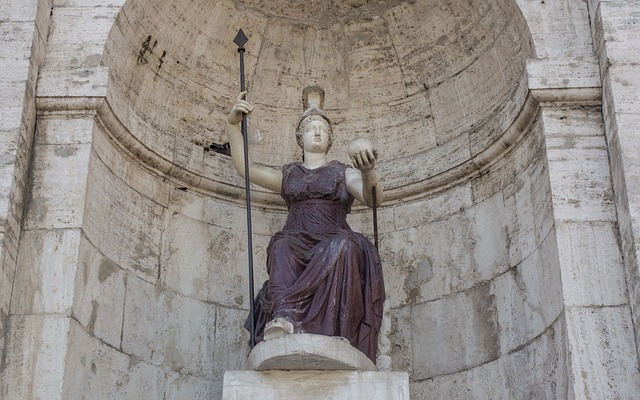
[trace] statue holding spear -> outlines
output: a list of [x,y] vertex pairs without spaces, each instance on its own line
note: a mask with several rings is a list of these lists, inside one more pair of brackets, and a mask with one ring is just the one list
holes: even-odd
[[[267,271],[269,276],[250,307],[250,314],[245,325],[251,332],[252,347],[256,342],[294,333],[307,333],[343,337],[375,362],[378,333],[381,325],[383,305],[385,297],[382,270],[376,247],[366,238],[349,227],[346,218],[355,199],[374,209],[382,202],[383,192],[375,172],[377,153],[368,141],[356,140],[348,147],[353,167],[327,158],[327,153],[333,142],[333,133],[330,119],[323,110],[324,90],[315,86],[307,88],[303,93],[305,108],[298,121],[296,132],[297,143],[303,150],[303,161],[290,163],[278,168],[252,163],[248,153],[245,115],[252,112],[253,106],[243,98],[246,93],[242,76],[241,91],[227,118],[227,130],[234,167],[240,176],[245,178],[248,199],[250,182],[280,194],[287,205],[289,214],[284,227],[272,237],[267,249]],[[236,43],[241,49],[241,75],[243,74],[242,54],[246,37],[240,30]],[[250,256],[250,294],[253,298],[252,256]],[[250,203],[247,202],[250,238]]]

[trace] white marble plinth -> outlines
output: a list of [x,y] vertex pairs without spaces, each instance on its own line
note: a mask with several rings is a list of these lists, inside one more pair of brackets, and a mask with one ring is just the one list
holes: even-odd
[[374,400],[409,400],[408,374],[404,372],[377,372],[369,371],[365,372],[349,371],[318,371],[306,370],[304,371],[227,371],[224,376],[223,393],[223,400],[257,399],[266,400],[284,400],[288,399],[305,400],[359,399]]
[[343,338],[309,334],[291,334],[261,342],[249,354],[248,366],[256,371],[227,371],[224,376],[223,399],[229,400],[259,398],[264,400],[277,399],[292,399],[301,400],[324,399],[409,400],[408,374],[404,372],[379,372],[372,361]]
[[272,370],[343,370],[378,371],[376,365],[365,355],[351,345],[345,338],[302,333],[287,335],[261,342],[253,348],[249,356],[248,361],[249,368],[257,371]]

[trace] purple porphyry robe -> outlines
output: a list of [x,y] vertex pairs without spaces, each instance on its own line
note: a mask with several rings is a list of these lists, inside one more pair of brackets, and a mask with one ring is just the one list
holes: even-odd
[[354,199],[347,191],[345,173],[348,166],[337,161],[332,161],[316,169],[308,169],[298,162],[283,166],[282,195],[290,211],[284,229],[273,236],[267,249],[267,270],[269,277],[256,297],[255,305],[256,319],[256,343],[262,340],[265,324],[274,318],[284,317],[292,320],[296,333],[300,332],[343,337],[375,362],[378,334],[381,323],[385,296],[382,269],[377,251],[373,244],[362,235],[351,230],[346,219]]

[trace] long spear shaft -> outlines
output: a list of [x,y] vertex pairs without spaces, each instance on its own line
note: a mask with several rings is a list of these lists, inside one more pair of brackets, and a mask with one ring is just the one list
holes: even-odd
[[[252,240],[251,207],[250,191],[249,168],[248,146],[247,123],[246,115],[243,115],[241,128],[242,130],[244,150],[245,184],[247,218],[248,250],[249,274],[249,295],[250,313],[249,317],[250,321],[250,345],[252,349],[255,345],[255,321],[254,298],[254,280],[253,263]],[[245,83],[244,58],[244,46],[248,40],[241,28],[235,37],[234,42],[238,47],[238,51],[240,55],[240,89],[242,93],[246,90]]]
[[374,185],[372,188],[373,211],[373,215],[374,237],[374,242],[376,249],[379,249],[378,244],[378,230],[377,209],[377,193],[376,188]]

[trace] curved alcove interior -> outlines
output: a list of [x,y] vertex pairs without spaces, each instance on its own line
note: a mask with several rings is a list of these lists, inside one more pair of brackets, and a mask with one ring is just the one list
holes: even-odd
[[[381,256],[384,267],[389,322],[383,328],[380,353],[390,357],[393,369],[412,372],[413,390],[431,392],[477,372],[489,381],[509,374],[509,367],[536,352],[549,359],[560,353],[555,334],[561,309],[556,245],[540,120],[525,87],[525,61],[533,52],[527,24],[514,0],[308,1],[240,0],[128,0],[119,14],[107,42],[104,60],[110,71],[108,107],[121,132],[104,132],[121,140],[119,144],[103,139],[105,165],[118,159],[120,149],[130,147],[133,162],[175,175],[168,181],[150,173],[148,179],[167,193],[162,196],[133,187],[131,203],[158,210],[151,236],[147,224],[139,230],[155,242],[152,272],[131,271],[149,293],[154,285],[164,295],[216,309],[216,335],[205,344],[238,342],[237,331],[249,302],[238,294],[246,285],[243,229],[241,204],[235,202],[244,189],[227,156],[211,151],[210,144],[225,142],[225,116],[238,91],[238,54],[232,40],[240,27],[249,35],[245,56],[249,100],[257,106],[250,119],[251,154],[256,161],[276,166],[301,158],[294,136],[304,86],[319,85],[326,90],[325,108],[333,121],[336,135],[331,157],[346,161],[346,144],[355,136],[369,136],[380,148],[379,176],[392,203],[380,210]],[[268,238],[283,223],[284,211],[257,208],[255,213],[257,269],[263,276]],[[135,239],[102,251],[126,269],[127,255],[139,259]],[[370,234],[369,215],[356,213],[351,222],[355,229]],[[218,368],[242,365],[242,355],[232,354]],[[527,375],[525,368],[518,372],[533,386],[547,378]],[[122,172],[126,185],[149,185]],[[447,182],[440,178],[457,169],[451,176],[463,179]],[[481,174],[470,174],[490,162],[491,166]],[[144,359],[146,349],[131,352]]]
[[379,171],[390,199],[420,192],[420,183],[461,165],[490,147],[516,119],[525,101],[524,62],[532,53],[530,34],[515,0],[463,1],[422,0],[418,1],[323,1],[181,0],[165,1],[145,0],[126,2],[108,39],[104,60],[110,71],[109,101],[115,115],[139,144],[180,170],[209,181],[211,190],[226,193],[242,186],[227,157],[210,150],[210,144],[226,142],[224,117],[239,90],[239,57],[233,39],[241,27],[249,37],[245,54],[248,97],[256,106],[249,123],[252,157],[257,161],[276,166],[301,158],[294,137],[295,122],[302,108],[301,93],[305,86],[318,85],[326,89],[326,108],[333,121],[336,138],[331,157],[346,161],[346,143],[357,135],[371,138],[380,150]]

